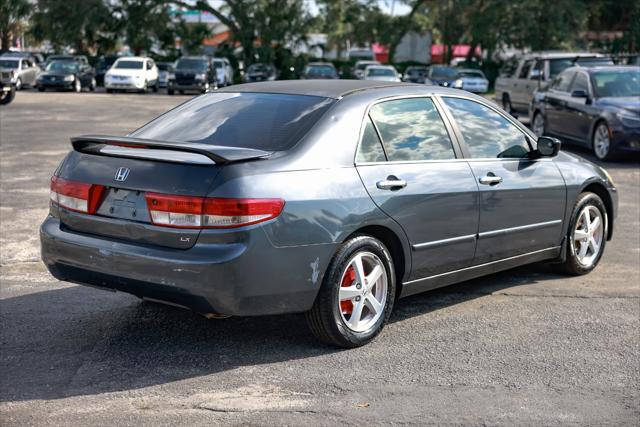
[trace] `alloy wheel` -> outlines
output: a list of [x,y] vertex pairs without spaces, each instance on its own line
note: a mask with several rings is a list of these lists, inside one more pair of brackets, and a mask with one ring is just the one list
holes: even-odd
[[592,266],[597,259],[600,253],[604,236],[604,226],[602,214],[598,208],[592,205],[587,205],[582,210],[578,216],[572,237],[572,241],[574,252],[578,261],[583,267],[588,268]]
[[19,77],[16,81],[15,85],[15,89],[17,90],[21,90],[22,88],[22,82],[20,78]]
[[76,77],[74,84],[74,89],[76,93],[77,93],[81,92],[82,88],[80,80],[77,78]]
[[610,149],[610,144],[609,131],[607,125],[601,122],[597,127],[594,133],[593,145],[593,149],[595,154],[599,159],[604,160],[608,156]]
[[364,332],[377,322],[384,313],[387,296],[387,273],[384,264],[378,256],[370,252],[359,252],[349,262],[342,275],[338,296],[338,302],[342,319],[348,328],[356,332]]

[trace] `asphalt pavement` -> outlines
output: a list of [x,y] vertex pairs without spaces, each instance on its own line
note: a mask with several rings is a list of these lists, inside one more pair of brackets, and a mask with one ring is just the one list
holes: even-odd
[[[605,165],[620,190],[620,209],[613,240],[608,242],[602,262],[591,275],[571,278],[557,274],[552,267],[540,263],[401,300],[383,334],[371,344],[354,350],[337,350],[317,343],[308,333],[302,315],[208,320],[191,312],[138,300],[133,296],[63,283],[52,278],[39,260],[38,228],[48,211],[49,178],[70,147],[69,137],[85,133],[124,134],[190,97],[159,94],[43,93],[22,90],[11,105],[0,109],[0,425],[172,425],[179,424],[318,425],[410,424],[497,425],[640,425],[640,163],[637,158]],[[586,150],[565,146],[569,150],[593,159]]]

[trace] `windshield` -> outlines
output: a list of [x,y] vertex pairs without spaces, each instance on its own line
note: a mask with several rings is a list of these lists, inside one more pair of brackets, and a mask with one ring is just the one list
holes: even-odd
[[366,62],[368,63],[361,63],[356,66],[356,69],[359,70],[363,70],[367,67],[371,65],[375,65],[377,63],[370,62]]
[[18,68],[19,64],[19,60],[12,60],[0,59],[0,68]]
[[252,64],[248,69],[247,73],[271,73],[272,71],[272,67],[264,64]]
[[170,141],[199,143],[215,145],[259,149],[269,151],[280,151],[289,149],[314,125],[334,101],[323,97],[280,94],[256,93],[231,93],[219,92],[201,95],[179,106],[132,133],[133,137]]
[[553,78],[566,69],[573,65],[573,59],[554,59],[549,61],[550,78]]
[[49,71],[67,73],[72,73],[76,72],[78,67],[76,63],[72,61],[54,61],[47,66],[45,70]]
[[381,76],[388,76],[395,77],[396,75],[395,71],[391,69],[387,68],[369,68],[367,71],[367,76],[374,76],[372,77]]
[[426,68],[413,68],[409,67],[406,71],[406,74],[411,75],[422,75],[426,73]]
[[430,77],[437,79],[444,79],[455,78],[457,74],[457,72],[454,68],[446,67],[432,67],[431,70]]
[[309,76],[335,76],[336,72],[332,66],[326,65],[318,65],[316,66],[309,66],[307,69],[305,74]]
[[596,97],[635,97],[640,96],[640,71],[636,70],[613,71],[604,71],[592,73],[591,77]]
[[201,59],[191,58],[193,59],[180,59],[176,64],[176,70],[191,70],[206,71],[207,67],[207,60]]
[[120,60],[115,63],[114,68],[119,69],[142,69],[143,67],[143,61],[129,60]]
[[170,63],[158,63],[156,64],[159,71],[170,71],[171,69],[172,68]]
[[462,77],[479,78],[484,78],[484,76],[482,72],[476,71],[461,71],[458,73],[458,77]]

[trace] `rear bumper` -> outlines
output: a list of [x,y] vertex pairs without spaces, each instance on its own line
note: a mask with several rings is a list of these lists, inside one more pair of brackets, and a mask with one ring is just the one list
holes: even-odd
[[188,308],[201,313],[214,313],[243,316],[300,312],[310,309],[319,288],[324,270],[334,250],[334,245],[317,245],[277,248],[272,245],[260,226],[238,234],[237,238],[217,243],[199,243],[187,250],[155,247],[74,232],[65,228],[58,218],[49,216],[42,225],[40,231],[42,259],[53,276],[60,280],[126,292],[142,298],[149,298]]

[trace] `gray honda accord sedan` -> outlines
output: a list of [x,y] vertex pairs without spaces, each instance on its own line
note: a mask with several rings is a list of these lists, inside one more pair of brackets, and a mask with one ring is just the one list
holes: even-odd
[[536,136],[489,101],[468,93],[439,87],[399,83],[336,80],[267,82],[233,86],[197,97],[164,114],[125,137],[92,135],[72,138],[72,149],[52,176],[50,214],[41,226],[42,258],[52,274],[60,280],[127,292],[142,298],[185,307],[211,317],[305,312],[311,332],[325,343],[354,348],[372,340],[388,321],[395,299],[529,263],[551,260],[569,274],[586,274],[596,267],[612,234],[617,208],[617,191],[607,171],[576,156],[559,151],[559,140]]

